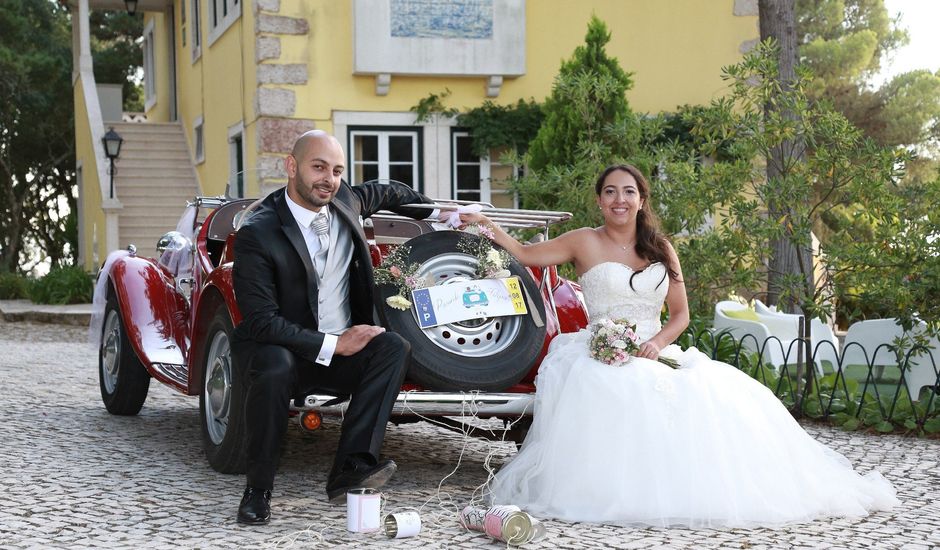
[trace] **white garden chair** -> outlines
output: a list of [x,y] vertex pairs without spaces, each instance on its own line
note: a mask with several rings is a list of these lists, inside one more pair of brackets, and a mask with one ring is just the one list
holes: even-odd
[[[777,314],[771,315],[753,312],[753,318],[744,318],[734,316],[734,312],[745,312],[749,310],[745,305],[732,301],[721,301],[716,304],[713,325],[716,332],[727,329],[734,338],[742,343],[742,347],[761,355],[763,361],[770,364],[777,372],[784,364],[795,364],[798,358],[797,325],[789,318],[781,317]],[[821,364],[817,357],[816,369],[819,374],[823,374]],[[751,314],[744,314],[745,317]]]
[[[889,346],[893,345],[894,341],[905,334],[903,327],[898,324],[896,318],[865,320],[854,323],[849,327],[844,340],[842,358],[842,365],[859,364],[870,364],[876,368],[876,376],[880,377],[885,366],[899,366],[897,355]],[[940,368],[940,341],[934,336],[929,343],[931,350],[910,355],[908,364],[909,368],[904,374],[906,386],[912,401],[918,400],[921,388],[934,385],[937,378],[935,368]],[[920,323],[913,331],[923,330],[924,324]]]
[[[817,318],[812,318],[811,323],[811,343],[814,360],[819,374],[823,375],[823,361],[829,361],[832,366],[833,370],[837,369],[840,347],[838,339],[835,335],[832,327]],[[754,304],[755,311],[771,330],[771,334],[776,334],[775,329],[781,334],[793,334],[794,339],[799,330],[799,321],[802,315],[779,312],[775,306],[768,306],[759,300],[755,299]]]

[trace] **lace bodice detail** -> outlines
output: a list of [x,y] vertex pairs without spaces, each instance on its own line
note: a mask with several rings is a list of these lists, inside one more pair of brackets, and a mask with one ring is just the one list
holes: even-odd
[[623,318],[636,323],[638,336],[645,342],[661,330],[660,313],[668,290],[669,282],[665,266],[659,262],[653,264],[633,277],[633,289],[630,285],[630,278],[636,273],[629,266],[616,262],[603,262],[592,267],[579,278],[591,323],[604,318],[612,319]]

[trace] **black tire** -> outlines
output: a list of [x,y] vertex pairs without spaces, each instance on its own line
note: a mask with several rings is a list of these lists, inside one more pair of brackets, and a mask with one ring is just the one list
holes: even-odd
[[109,413],[117,415],[130,416],[138,414],[144,404],[149,390],[150,376],[132,348],[116,297],[113,290],[109,289],[104,316],[99,354],[99,383],[102,400]]
[[232,360],[230,346],[233,329],[232,323],[224,304],[217,309],[207,328],[204,352],[198,366],[200,370],[200,420],[204,451],[211,467],[220,473],[233,474],[243,474],[246,469],[247,434],[245,424],[244,407],[247,388],[244,377]]
[[[398,293],[397,287],[384,285],[379,290],[384,303],[387,328],[398,333],[412,344],[412,364],[407,378],[431,391],[501,391],[516,383],[531,370],[544,344],[545,326],[536,326],[531,314],[493,318],[420,329],[413,308],[403,311],[385,305],[384,300]],[[431,276],[438,283],[465,281],[472,278],[477,263],[475,257],[459,252],[456,246],[462,234],[453,230],[423,234],[406,242],[410,249],[409,261],[421,263],[420,276]],[[508,270],[519,277],[527,291],[527,307],[536,309],[541,319],[545,319],[544,305],[536,284],[523,266],[513,259]]]

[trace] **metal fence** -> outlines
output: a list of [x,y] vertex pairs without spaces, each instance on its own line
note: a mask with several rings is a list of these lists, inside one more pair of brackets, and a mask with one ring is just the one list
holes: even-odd
[[[762,342],[750,334],[738,340],[727,331],[716,332],[710,329],[690,327],[677,342],[684,348],[694,346],[714,359],[730,364],[750,375],[772,390],[791,411],[808,417],[827,420],[846,429],[872,429],[882,432],[900,432],[920,435],[940,433],[940,349],[930,349],[922,345],[901,349],[883,343],[871,350],[855,341],[840,350],[830,341],[819,342],[815,347],[808,345],[807,340],[799,338],[785,344],[779,338],[771,337]],[[782,352],[782,362],[778,353],[770,354],[773,345]],[[776,364],[769,359],[774,356]]]

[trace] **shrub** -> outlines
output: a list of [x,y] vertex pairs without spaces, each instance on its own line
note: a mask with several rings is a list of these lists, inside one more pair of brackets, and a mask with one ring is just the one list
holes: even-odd
[[93,277],[79,266],[54,267],[48,274],[34,282],[30,287],[29,297],[33,302],[41,304],[63,304],[86,303],[91,302],[93,294]]
[[0,299],[25,299],[29,297],[29,293],[30,281],[25,276],[14,273],[0,273]]

